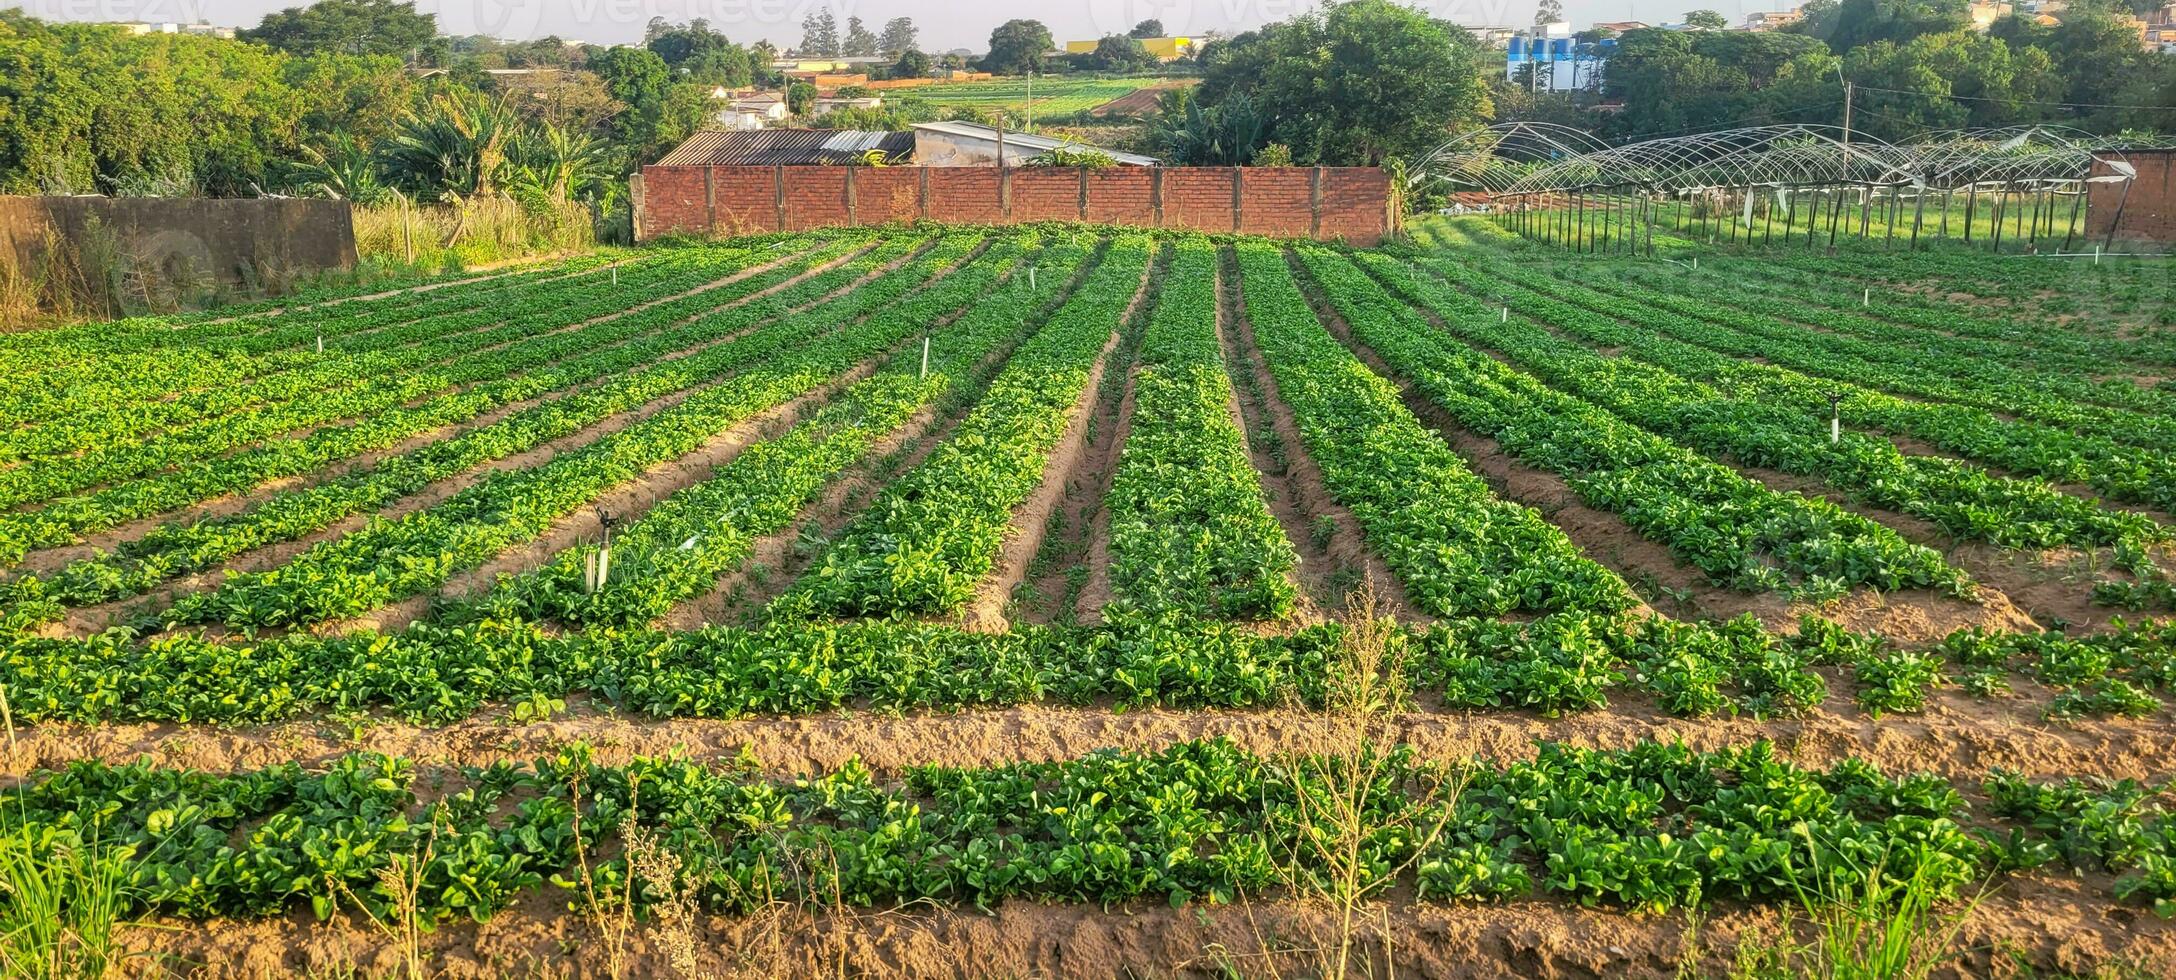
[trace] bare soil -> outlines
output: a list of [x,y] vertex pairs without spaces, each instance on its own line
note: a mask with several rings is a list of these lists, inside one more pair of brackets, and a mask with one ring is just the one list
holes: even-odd
[[[684,932],[639,924],[619,974],[632,977],[689,976],[672,964],[674,947],[693,951],[692,974],[707,977],[1198,977],[1322,975],[1328,962],[1326,950],[1348,935],[1357,940],[1349,960],[1356,975],[1531,980],[1680,976],[1683,963],[1714,977],[1728,972],[1740,945],[1765,948],[1786,925],[1779,911],[1723,905],[1696,921],[1677,914],[1635,914],[1533,899],[1501,905],[1414,903],[1399,895],[1392,906],[1372,906],[1349,933],[1326,904],[1256,896],[1232,905],[1195,904],[1183,909],[1141,902],[1109,907],[1008,901],[992,911],[920,908],[822,913],[774,910],[743,918],[705,917]],[[1933,975],[1948,978],[2025,978],[2017,959],[2043,971],[2087,971],[2114,963],[2131,964],[2145,975],[2176,974],[2176,925],[2134,908],[2108,905],[2094,881],[2035,877],[2005,882],[1970,910],[1955,940],[1962,953]],[[174,974],[212,978],[252,978],[282,975],[399,976],[405,964],[376,928],[347,915],[322,924],[298,913],[274,919],[206,924],[168,920],[123,932],[128,947],[158,951]],[[599,924],[567,909],[566,894],[534,896],[485,924],[450,923],[424,938],[428,970],[446,978],[606,976],[614,971]]]
[[[1301,575],[1308,582],[1318,610],[1340,609],[1353,584],[1343,581],[1354,573],[1371,585],[1386,614],[1408,621],[1426,621],[1382,558],[1366,545],[1358,518],[1329,492],[1319,466],[1307,451],[1295,417],[1267,367],[1246,312],[1243,292],[1236,283],[1227,288],[1233,309],[1226,325],[1227,361],[1246,373],[1235,375],[1253,396],[1242,403],[1252,410],[1250,431],[1259,435],[1275,433],[1275,447],[1257,441],[1250,443],[1259,473],[1279,475],[1285,492],[1272,494],[1272,507],[1290,538],[1303,549]],[[1222,272],[1229,276],[1237,266],[1228,249],[1223,257]],[[1310,568],[1306,559],[1311,550],[1322,559]],[[1317,534],[1318,527],[1327,529],[1328,534]]]
[[[1013,594],[1028,579],[1057,509],[1068,501],[1089,509],[1100,505],[1102,487],[1107,487],[1109,464],[1114,461],[1118,439],[1108,439],[1104,451],[1090,448],[1086,435],[1114,352],[1119,348],[1125,332],[1148,297],[1154,271],[1154,259],[1143,271],[1136,291],[1099,353],[1078,399],[1070,412],[1070,423],[1046,459],[1041,484],[1013,513],[1002,551],[965,612],[965,622],[974,629],[1000,633],[1008,627]],[[1104,466],[1103,482],[1094,493],[1074,497],[1071,484],[1084,474],[1093,479],[1095,466]],[[1124,385],[1130,394],[1130,377]]]

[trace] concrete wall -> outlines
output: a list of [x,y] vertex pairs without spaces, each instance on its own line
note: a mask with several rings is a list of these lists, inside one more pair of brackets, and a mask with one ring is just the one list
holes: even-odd
[[1106,169],[957,167],[651,167],[645,168],[635,195],[638,239],[647,240],[669,235],[723,236],[835,226],[869,226],[925,220],[969,224],[1009,224],[1057,220],[1346,241],[1358,245],[1374,245],[1394,230],[1388,173],[1378,168],[1110,168]]
[[0,247],[26,266],[42,260],[50,228],[70,247],[80,250],[93,224],[114,240],[137,272],[165,277],[168,281],[209,279],[234,284],[244,283],[244,270],[316,271],[354,268],[357,253],[349,204],[340,201],[263,199],[192,199],[0,196]]
[[[2165,150],[2133,150],[2119,155],[2137,171],[2135,180],[2128,182],[2089,183],[2085,238],[2090,244],[2107,240],[2113,222],[2115,241],[2176,244],[2176,152]],[[2090,176],[2099,177],[2116,173],[2105,160],[2095,160]]]

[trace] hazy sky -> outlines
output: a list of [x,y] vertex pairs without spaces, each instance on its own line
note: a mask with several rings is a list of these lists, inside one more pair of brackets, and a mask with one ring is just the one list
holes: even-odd
[[[985,49],[990,29],[1009,18],[1035,18],[1047,24],[1060,42],[1122,32],[1139,20],[1155,17],[1173,34],[1243,30],[1311,8],[1314,0],[1015,0],[1006,4],[961,0],[471,0],[418,0],[417,9],[436,14],[444,34],[484,33],[518,40],[550,35],[600,43],[636,42],[653,15],[677,21],[703,17],[732,38],[745,42],[767,39],[785,48],[799,41],[801,16],[821,5],[830,7],[841,20],[858,15],[875,31],[889,17],[910,16],[920,27],[924,50]],[[207,22],[227,26],[254,26],[267,12],[299,4],[300,0],[0,0],[0,6],[19,6],[32,15],[56,20],[95,21]],[[1749,11],[1781,9],[1789,3],[1748,0],[1720,3],[1695,0],[1565,0],[1566,15],[1576,26],[1599,20],[1676,21],[1686,9],[1714,8],[1736,23]],[[1531,21],[1536,0],[1418,0],[1431,13],[1465,25],[1523,25]]]

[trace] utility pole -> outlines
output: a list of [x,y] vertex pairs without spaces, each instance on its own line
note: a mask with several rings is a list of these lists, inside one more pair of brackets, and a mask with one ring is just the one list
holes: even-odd
[[1032,132],[1032,120],[1033,104],[1032,85],[1034,74],[1031,69],[1026,76],[1026,102],[1024,110],[1025,118],[1023,132]]
[[[1844,104],[1842,146],[1842,161],[1847,177],[1851,163],[1851,141],[1854,89],[1854,84],[1844,80]],[[1841,81],[1841,70],[1839,66],[1839,76]]]

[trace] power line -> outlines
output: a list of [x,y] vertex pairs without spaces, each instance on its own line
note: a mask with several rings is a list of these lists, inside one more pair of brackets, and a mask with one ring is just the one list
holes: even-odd
[[2064,108],[2106,108],[2160,110],[2172,109],[2176,106],[2141,104],[2129,104],[2065,102],[1968,96],[1886,88],[1853,83],[1858,90],[1918,96],[1941,99],[2021,105],[2034,105]]

